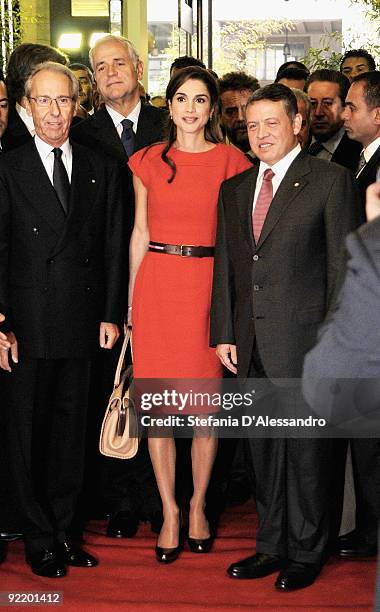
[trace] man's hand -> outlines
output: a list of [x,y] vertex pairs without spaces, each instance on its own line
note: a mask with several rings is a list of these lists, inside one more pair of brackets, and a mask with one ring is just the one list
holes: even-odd
[[220,360],[223,365],[228,369],[235,374],[238,372],[236,367],[237,363],[237,358],[236,345],[226,344],[218,344],[216,347],[216,353]]
[[99,342],[101,348],[112,349],[118,338],[120,334],[119,329],[117,325],[112,323],[102,322],[100,325]]
[[380,179],[375,183],[374,183],[367,188],[366,195],[366,209],[367,217],[368,221],[370,221],[377,217],[380,213]]
[[0,331],[0,368],[6,371],[11,372],[12,370],[10,366],[9,359],[9,350],[13,362],[18,364],[18,346],[16,338],[13,332],[1,333]]

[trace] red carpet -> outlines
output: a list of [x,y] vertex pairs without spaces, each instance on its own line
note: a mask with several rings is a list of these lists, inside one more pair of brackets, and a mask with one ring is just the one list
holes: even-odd
[[[196,555],[185,549],[180,558],[172,565],[162,566],[157,563],[154,556],[155,538],[147,525],[142,525],[137,536],[129,540],[111,540],[103,536],[105,527],[104,522],[92,522],[86,535],[87,549],[99,557],[101,564],[95,569],[81,569],[71,568],[65,579],[49,580],[34,576],[24,562],[22,542],[10,543],[8,559],[0,568],[0,591],[63,591],[64,603],[58,609],[70,611],[148,610],[152,612],[162,612],[170,610],[199,611],[247,610],[323,612],[336,610],[373,611],[373,595],[377,563],[373,561],[354,562],[333,560],[328,563],[316,583],[309,588],[291,593],[278,593],[273,586],[276,574],[260,580],[238,581],[229,578],[224,571],[230,563],[253,553],[252,535],[256,524],[253,505],[247,504],[241,507],[228,510],[222,518],[219,536],[211,553],[207,555]],[[42,609],[33,605],[26,609]]]

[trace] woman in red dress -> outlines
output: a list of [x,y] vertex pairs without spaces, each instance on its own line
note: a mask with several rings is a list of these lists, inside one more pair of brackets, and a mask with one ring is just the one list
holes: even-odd
[[[166,92],[170,113],[169,136],[167,142],[151,146],[136,153],[130,158],[129,165],[133,172],[136,205],[135,222],[130,245],[130,272],[129,307],[132,311],[134,366],[134,378],[177,379],[222,378],[221,366],[213,348],[209,348],[209,324],[213,263],[213,247],[215,242],[218,192],[222,181],[252,166],[240,151],[222,143],[218,120],[218,91],[216,79],[206,69],[191,67],[178,71],[170,81]],[[174,438],[170,437],[149,437],[149,450],[163,505],[164,522],[156,546],[156,558],[162,562],[174,562],[180,551],[180,516],[175,497],[175,466],[176,452]],[[194,434],[191,451],[194,492],[190,503],[189,526],[189,547],[195,552],[209,552],[212,542],[209,527],[205,514],[205,498],[217,447],[217,437],[210,432],[205,436],[204,428],[201,435]]]

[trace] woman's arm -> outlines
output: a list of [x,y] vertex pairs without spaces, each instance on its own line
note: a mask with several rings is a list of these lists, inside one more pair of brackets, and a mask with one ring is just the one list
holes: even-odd
[[131,317],[132,301],[134,285],[137,272],[149,245],[149,234],[147,210],[147,190],[140,178],[134,175],[133,181],[135,196],[135,220],[130,242],[129,252],[130,268],[128,298],[128,325],[131,325]]

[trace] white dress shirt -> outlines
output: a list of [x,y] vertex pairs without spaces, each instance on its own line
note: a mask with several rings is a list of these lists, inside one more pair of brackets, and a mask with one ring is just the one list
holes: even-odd
[[379,137],[369,144],[366,148],[362,149],[360,156],[364,155],[365,164],[356,175],[356,178],[358,178],[364,169],[366,164],[370,161],[371,158],[380,146],[380,137]]
[[[329,161],[331,161],[333,155],[345,133],[345,129],[343,125],[337,133],[328,140],[324,142],[320,142],[323,148],[315,157]],[[316,140],[313,136],[311,144],[313,144]]]
[[20,105],[16,102],[16,109],[18,114],[32,136],[33,136],[35,135],[35,131],[34,124],[32,116],[28,114],[25,108]]
[[281,183],[291,164],[301,151],[301,147],[298,143],[293,149],[278,162],[272,166],[267,165],[265,162],[261,161],[259,167],[258,177],[256,182],[256,186],[254,195],[252,212],[254,211],[257,200],[262,184],[265,170],[270,169],[274,172],[274,177],[272,178],[273,196],[274,197]]
[[141,108],[141,99],[135,107],[127,117],[126,117],[108,105],[105,106],[114,124],[120,138],[122,134],[123,128],[122,122],[125,118],[131,120],[133,123],[132,129],[136,135],[138,121]]
[[[34,141],[42,162],[52,184],[53,184],[54,154],[52,146],[48,144],[36,135]],[[68,139],[59,147],[62,151],[62,160],[68,175],[69,181],[71,184],[72,166],[72,148]]]
[[378,137],[365,148],[364,148],[362,152],[363,152],[366,163],[368,163],[377,150],[380,146],[380,137]]

